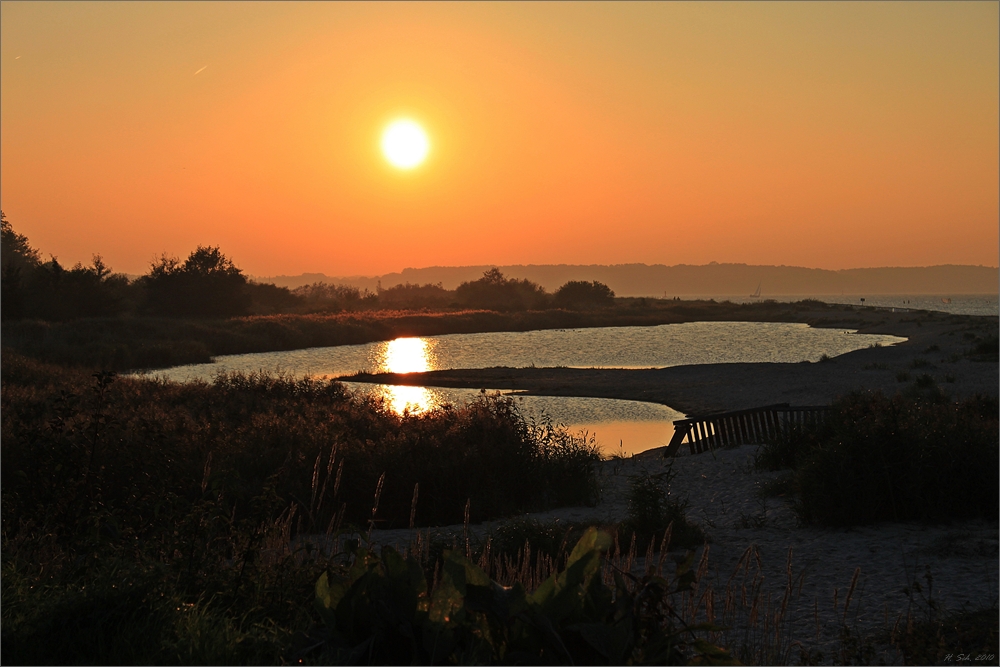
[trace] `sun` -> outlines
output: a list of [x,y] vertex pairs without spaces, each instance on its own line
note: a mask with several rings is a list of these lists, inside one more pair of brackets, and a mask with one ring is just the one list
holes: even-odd
[[427,135],[421,126],[413,120],[407,119],[398,119],[389,124],[382,134],[381,147],[384,155],[390,164],[397,168],[407,170],[412,169],[423,163],[430,149],[430,143]]

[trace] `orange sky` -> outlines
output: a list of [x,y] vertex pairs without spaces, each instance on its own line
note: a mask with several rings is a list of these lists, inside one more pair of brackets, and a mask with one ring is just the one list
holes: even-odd
[[[998,3],[423,4],[55,3],[3,2],[0,47],[0,189],[3,211],[32,244],[68,265],[100,252],[115,270],[141,274],[161,252],[184,257],[198,244],[218,245],[249,274],[374,274],[432,265],[544,263],[677,263],[737,262],[838,268],[959,263],[998,266],[999,99]],[[390,120],[405,115],[421,122],[432,139],[430,159],[411,173],[390,168],[379,152],[379,133]]]

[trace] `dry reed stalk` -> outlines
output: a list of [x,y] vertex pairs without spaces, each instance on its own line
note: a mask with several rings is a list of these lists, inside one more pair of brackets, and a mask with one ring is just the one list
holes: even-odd
[[846,617],[858,580],[860,573],[860,566],[855,568],[847,595],[845,599],[845,603],[842,620],[842,624],[846,624]]
[[324,479],[317,503],[314,511],[318,513],[323,503],[328,486],[332,473],[338,447],[338,443],[336,441],[332,446],[325,473]]
[[419,492],[419,481],[414,486],[413,496],[412,497],[410,514],[409,521],[409,528],[413,529],[415,525],[415,515]]
[[343,471],[344,465],[344,460],[342,459],[338,467],[334,485],[333,493],[333,497],[336,498],[338,494],[341,480],[341,476]]
[[626,562],[625,572],[631,573],[634,562],[636,550],[636,534],[634,531],[632,534],[629,550],[627,555]]
[[656,573],[662,577],[662,565],[668,551],[672,535],[673,520],[671,521],[665,531],[660,546],[659,559],[656,568]]
[[470,510],[471,506],[471,498],[467,498],[464,512],[463,529],[465,553],[465,558],[471,558],[471,553],[469,537]]
[[383,471],[377,483],[371,517],[369,524],[369,527],[366,540],[369,544],[371,541],[371,534],[375,525],[375,519],[385,478],[385,474]]
[[784,618],[791,595],[794,588],[794,584],[792,564],[793,549],[789,546],[786,564],[786,572],[787,580],[786,587],[777,619],[777,624]]
[[478,562],[478,566],[489,576],[491,575],[491,543],[492,539],[490,535],[487,535],[486,541],[484,545],[483,550]]
[[204,467],[203,475],[203,479],[201,483],[201,491],[203,495],[206,491],[211,471],[211,466],[213,455],[213,451],[210,451],[207,456],[206,461]]
[[314,509],[319,485],[318,481],[320,465],[322,457],[322,452],[319,452],[314,463],[314,467],[311,480],[311,494],[309,508],[311,512]]
[[529,541],[526,539],[522,555],[522,560],[519,567],[518,576],[528,590],[532,590],[533,589],[531,577],[530,558],[531,550]]
[[259,555],[260,561],[268,566],[273,566],[289,553],[289,546],[291,542],[291,527],[298,508],[293,502],[289,507],[284,510],[277,518],[272,521],[262,523],[259,530],[262,537]]

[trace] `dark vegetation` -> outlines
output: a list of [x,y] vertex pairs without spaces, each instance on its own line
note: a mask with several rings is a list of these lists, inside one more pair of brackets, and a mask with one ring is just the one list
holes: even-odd
[[314,634],[311,648],[324,663],[413,664],[735,664],[728,653],[705,640],[713,624],[686,624],[672,598],[694,589],[698,575],[692,570],[693,556],[677,566],[673,577],[654,570],[639,578],[615,572],[610,586],[604,581],[607,562],[603,557],[611,545],[611,537],[591,527],[582,535],[563,567],[530,593],[519,582],[506,588],[490,577],[483,568],[455,551],[447,551],[433,587],[429,586],[420,562],[414,556],[405,559],[392,549],[384,548],[379,556],[362,549],[356,553],[349,566],[323,573],[316,586],[316,604],[326,627]]
[[[665,573],[663,556],[640,577],[627,574],[643,547],[653,564],[653,537],[664,552],[684,530],[659,479],[649,489],[637,482],[631,514],[637,526],[608,526],[613,538],[582,525],[559,526],[514,519],[478,539],[469,535],[468,524],[566,504],[587,504],[597,501],[594,445],[550,425],[523,420],[512,400],[487,394],[467,407],[399,417],[375,399],[356,397],[336,382],[236,375],[185,385],[49,365],[6,351],[2,360],[2,612],[2,660],[14,664],[358,664],[429,662],[648,664],[730,660],[710,639],[716,626],[695,621],[684,596],[694,596],[700,575],[692,553]],[[384,548],[378,557],[364,546],[370,529],[464,523],[464,536],[418,537],[403,554]]]
[[[469,406],[419,415],[397,416],[376,400],[357,398],[337,383],[258,376],[225,376],[210,384],[183,385],[69,369],[40,363],[7,351],[2,358],[2,510],[3,662],[8,663],[274,663],[286,658],[294,633],[307,631],[317,620],[308,605],[314,581],[330,563],[319,551],[289,547],[303,535],[367,534],[371,527],[400,527],[483,521],[565,504],[596,502],[595,463],[599,457],[592,445],[548,425],[524,421],[512,400],[486,395]],[[438,559],[427,563],[431,579]]]
[[167,318],[214,319],[253,315],[334,313],[385,310],[443,310],[483,309],[502,312],[607,306],[613,304],[614,293],[602,283],[569,282],[553,295],[534,282],[507,278],[497,269],[487,270],[481,279],[462,283],[456,290],[445,290],[440,284],[412,285],[408,283],[371,292],[344,285],[317,283],[292,290],[248,280],[241,270],[216,247],[198,246],[184,261],[164,255],[150,265],[149,272],[134,281],[112,271],[97,254],[88,268],[80,264],[66,270],[54,256],[43,262],[40,253],[2,217],[2,292],[4,321],[33,319],[57,322],[88,318],[142,315]]
[[756,464],[768,470],[793,469],[793,486],[799,498],[802,518],[808,522],[837,526],[911,520],[934,522],[970,518],[998,519],[1000,452],[998,445],[998,398],[981,396],[958,401],[949,400],[935,385],[918,379],[909,390],[890,398],[878,392],[855,392],[837,401],[830,416],[818,427],[791,431],[785,438],[761,448]]
[[705,542],[705,535],[697,525],[689,522],[686,517],[687,502],[669,494],[669,485],[675,474],[672,467],[663,472],[653,475],[646,473],[629,479],[628,518],[619,526],[619,534],[625,538],[634,540],[636,550],[646,551],[651,545],[658,546],[661,541],[665,540],[676,546],[691,547],[699,546]]
[[606,307],[613,305],[615,296],[614,292],[605,284],[595,281],[591,282],[581,281],[570,281],[559,288],[554,295],[554,303],[560,307],[575,309],[582,309]]

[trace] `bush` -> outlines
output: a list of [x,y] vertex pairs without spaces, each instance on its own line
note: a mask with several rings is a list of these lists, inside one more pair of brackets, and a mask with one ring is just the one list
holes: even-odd
[[629,478],[628,509],[628,517],[619,527],[619,537],[627,543],[635,536],[636,548],[639,552],[645,551],[651,542],[657,548],[668,529],[670,529],[670,545],[677,547],[693,547],[703,544],[705,540],[704,534],[698,526],[689,522],[686,517],[687,502],[669,495],[669,485],[675,473],[669,467],[667,471],[654,475],[644,474]]
[[466,307],[503,311],[536,310],[545,308],[549,305],[550,297],[540,285],[528,280],[507,279],[497,268],[484,272],[483,277],[475,281],[465,282],[459,285],[455,292],[457,302]]
[[825,423],[814,429],[792,431],[774,444],[762,446],[757,458],[759,467],[792,467],[795,471],[795,485],[801,500],[803,520],[829,525],[849,525],[888,521],[941,521],[980,517],[994,520],[998,517],[997,498],[1000,488],[996,472],[1000,463],[998,448],[998,398],[979,396],[959,402],[947,401],[935,386],[932,391],[887,397],[878,392],[855,392],[839,400]]
[[579,309],[611,306],[614,302],[615,294],[607,285],[597,281],[590,282],[582,281],[569,281],[560,287],[554,294],[554,302],[559,307],[573,309]]

